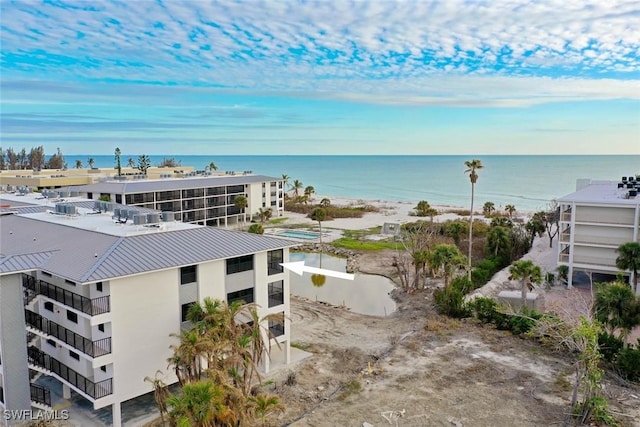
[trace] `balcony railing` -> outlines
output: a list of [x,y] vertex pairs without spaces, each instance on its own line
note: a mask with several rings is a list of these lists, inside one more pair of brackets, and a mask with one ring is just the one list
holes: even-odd
[[46,282],[42,280],[38,280],[31,276],[27,275],[23,275],[23,286],[27,289],[32,291],[38,294],[46,296],[57,301],[82,312],[91,315],[96,315],[106,313],[110,311],[110,296],[105,296],[93,299],[88,298]]
[[58,339],[92,357],[97,357],[111,353],[111,338],[109,337],[96,341],[92,341],[40,315],[29,310],[25,309],[25,316],[26,324],[42,332],[47,335],[50,335]]
[[44,387],[35,384],[31,384],[30,389],[31,401],[51,407],[51,401],[50,390]]
[[268,262],[268,275],[278,274],[283,272],[284,270],[282,265],[280,264],[284,261],[281,260],[277,260],[279,261]]
[[95,399],[99,399],[108,395],[112,394],[112,378],[95,383],[63,364],[59,361],[35,347],[28,347],[28,361],[32,364],[52,372],[77,389]]
[[632,235],[627,238],[626,237],[595,235],[587,235],[579,234],[574,237],[574,243],[581,244],[596,244],[613,246],[617,247],[622,244],[633,239]]
[[280,292],[275,292],[268,295],[268,305],[270,308],[273,307],[284,304],[284,294],[281,290]]
[[273,337],[278,337],[284,335],[285,331],[285,329],[284,324],[278,323],[273,324],[269,325],[269,330]]

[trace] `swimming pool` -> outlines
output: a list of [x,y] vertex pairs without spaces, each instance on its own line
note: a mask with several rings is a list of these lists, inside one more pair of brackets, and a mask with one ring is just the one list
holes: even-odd
[[284,230],[286,231],[281,231],[276,234],[278,236],[294,238],[300,239],[313,240],[320,238],[320,233],[311,231],[289,230]]

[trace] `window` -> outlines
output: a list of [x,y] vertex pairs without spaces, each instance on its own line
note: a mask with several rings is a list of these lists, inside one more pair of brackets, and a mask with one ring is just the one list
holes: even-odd
[[99,324],[98,326],[98,330],[102,332],[106,331],[105,330],[105,328],[104,324]]
[[73,286],[76,286],[76,283],[72,281],[68,280],[65,280],[65,283]]
[[71,311],[67,310],[67,312],[66,316],[69,321],[76,323],[78,323],[78,315],[75,313]]
[[281,273],[283,272],[283,267],[279,264],[283,262],[283,250],[281,249],[279,250],[269,251],[267,255],[268,269],[268,273],[269,275]]
[[284,326],[284,319],[280,319],[282,320],[269,320],[268,324],[270,333],[275,337],[279,336],[284,335],[285,331]]
[[197,265],[191,265],[193,266],[188,266],[180,268],[181,278],[181,284],[185,284],[192,283],[197,281]]
[[106,373],[107,372],[107,368],[106,365],[104,365],[100,367],[101,371],[102,371]]
[[242,301],[247,304],[254,302],[254,287],[248,288],[240,291],[232,292],[227,294],[227,302],[229,305],[237,301]]
[[279,280],[281,281],[273,282],[268,284],[268,295],[269,307],[273,307],[275,306],[284,304],[283,280]]
[[45,302],[44,304],[44,308],[49,311],[53,312],[54,310],[54,306],[52,302]]
[[115,196],[115,200],[117,204],[122,204],[122,195],[120,194],[116,194]]
[[55,347],[56,347],[56,343],[55,341],[51,339],[47,339],[46,341],[50,346]]
[[80,358],[79,354],[72,351],[69,351],[69,356],[76,360],[80,360]]
[[96,290],[99,292],[103,292],[103,284],[102,282],[98,282],[97,284],[96,282]]
[[226,260],[226,264],[227,274],[232,274],[241,272],[246,271],[253,270],[253,255],[248,255],[239,257]]
[[192,306],[196,303],[195,302],[191,302],[189,303],[183,304],[181,307],[181,321],[183,322],[187,321],[187,315],[190,308]]

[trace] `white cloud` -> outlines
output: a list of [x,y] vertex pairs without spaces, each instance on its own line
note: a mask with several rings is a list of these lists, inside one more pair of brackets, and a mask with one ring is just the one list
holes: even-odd
[[[638,96],[640,33],[634,26],[640,13],[640,4],[623,0],[586,3],[582,0],[532,1],[510,0],[486,2],[461,0],[297,2],[263,1],[234,2],[174,1],[159,3],[147,1],[107,3],[69,2],[64,4],[2,3],[4,78],[21,78],[27,75],[65,80],[86,79],[110,79],[155,82],[197,83],[240,89],[313,92],[376,102],[429,102],[521,103],[583,97],[601,99]],[[623,72],[622,81],[601,80],[599,76]],[[447,87],[447,95],[439,96],[442,86]],[[530,81],[519,75],[536,76]],[[540,94],[532,89],[550,92]]]

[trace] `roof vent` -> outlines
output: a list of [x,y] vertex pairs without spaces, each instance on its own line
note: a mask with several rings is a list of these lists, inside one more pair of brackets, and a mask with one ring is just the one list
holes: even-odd
[[147,216],[144,214],[137,214],[133,216],[133,221],[134,225],[143,225],[147,223]]
[[163,211],[162,214],[162,221],[165,222],[171,222],[175,221],[175,213],[171,211]]
[[147,216],[147,223],[150,224],[155,224],[160,222],[160,214],[158,213],[148,213]]

